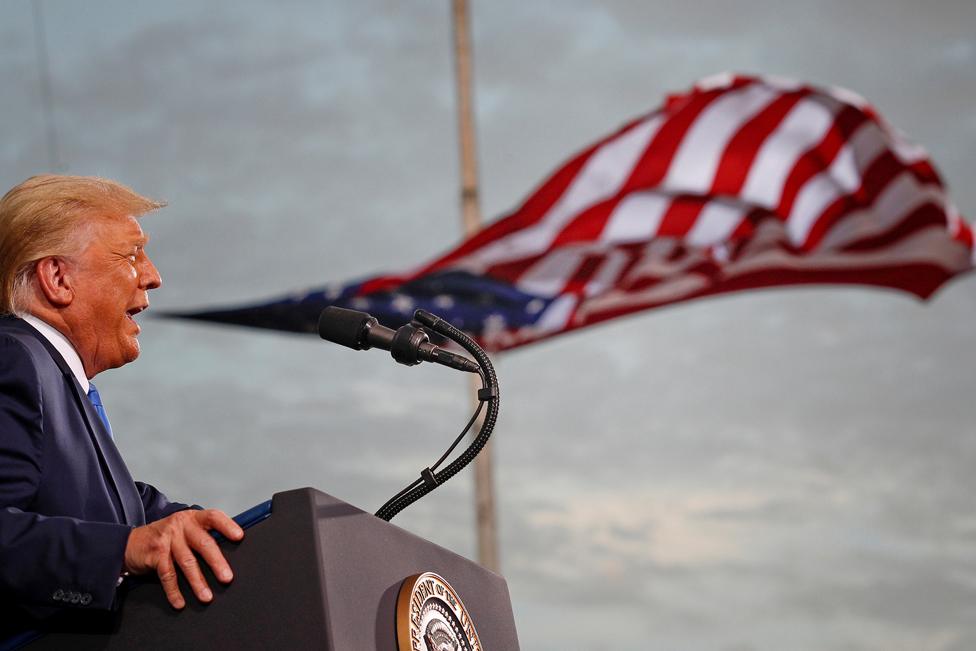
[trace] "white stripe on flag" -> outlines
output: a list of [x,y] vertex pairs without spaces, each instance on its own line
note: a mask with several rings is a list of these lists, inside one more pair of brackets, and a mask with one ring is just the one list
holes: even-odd
[[765,75],[758,78],[760,81],[770,86],[786,92],[793,92],[801,89],[805,86],[802,82],[777,75]]
[[842,103],[851,105],[863,111],[870,109],[871,107],[869,103],[864,97],[857,93],[846,88],[835,86],[826,86],[822,90]]
[[[900,161],[906,164],[910,164],[927,159],[928,155],[924,148],[920,145],[909,141],[902,132],[890,124],[881,116],[876,114],[879,122],[884,130],[886,137],[890,138],[889,147]],[[850,90],[841,87],[831,86],[825,89],[828,93],[842,102],[850,104],[864,111],[874,110],[871,104],[862,96]]]
[[600,240],[609,243],[623,243],[646,240],[655,235],[661,220],[671,203],[672,197],[656,192],[640,192],[627,195],[613,210],[600,236]]
[[582,211],[597,203],[615,195],[632,173],[634,168],[663,121],[663,116],[657,115],[633,127],[627,132],[604,145],[592,154],[568,189],[543,218],[535,224],[486,246],[471,255],[481,264],[487,266],[537,254],[547,249],[564,226]]
[[628,262],[629,256],[622,251],[614,249],[609,252],[592,279],[585,284],[584,293],[586,297],[597,295],[606,291],[617,283],[620,274],[622,270]]
[[708,106],[697,118],[685,136],[673,159],[662,185],[670,191],[697,194],[705,194],[711,187],[723,153],[730,139],[751,119],[781,93],[777,90],[761,85],[751,85],[728,93]]
[[[766,249],[754,256],[743,258],[724,266],[723,275],[727,280],[765,270],[790,269],[801,271],[855,270],[892,267],[901,264],[932,264],[954,274],[970,268],[969,251],[958,243],[948,239],[940,228],[933,227],[924,229],[896,243],[871,250],[845,253],[832,251],[798,256],[777,248]],[[646,306],[680,301],[706,288],[710,282],[705,276],[698,274],[669,273],[664,269],[651,275],[661,278],[660,283],[635,291],[613,290],[584,301],[577,310],[577,319],[589,321],[608,311],[618,312],[636,310]]]
[[904,171],[892,180],[879,195],[874,203],[865,209],[853,212],[837,223],[824,237],[820,246],[825,249],[833,249],[840,248],[856,240],[883,234],[895,226],[917,208],[928,201],[942,207],[945,202],[945,195],[941,188],[935,185],[919,183],[909,171]]
[[704,247],[716,245],[726,241],[744,216],[744,209],[740,206],[733,205],[723,201],[711,200],[702,210],[694,225],[685,237],[685,241],[692,246]]
[[728,72],[722,72],[707,77],[700,80],[694,84],[695,88],[701,91],[707,91],[730,87],[736,79],[734,73]]
[[885,148],[885,142],[879,137],[880,133],[876,126],[870,123],[864,123],[852,136],[850,140],[841,148],[827,169],[811,178],[801,189],[787,219],[787,233],[792,244],[802,247],[813,226],[826,208],[839,197],[853,192],[861,186],[862,178],[862,168],[870,164]]
[[958,236],[963,226],[961,217],[956,206],[944,198],[941,204],[945,205],[946,213],[946,217],[950,235],[954,238]]
[[741,257],[724,268],[725,278],[731,279],[737,276],[770,268],[777,269],[781,268],[801,270],[865,269],[891,267],[913,263],[931,264],[954,274],[969,268],[969,251],[959,243],[946,237],[944,229],[935,226],[922,229],[905,238],[884,246],[849,252],[819,250],[815,253],[804,255],[794,255],[780,249],[767,249],[751,257]]
[[749,172],[740,195],[742,200],[772,210],[779,204],[786,180],[800,156],[823,139],[833,122],[838,106],[826,106],[824,101],[806,97],[796,104],[781,123],[762,145]]
[[567,294],[559,297],[545,310],[531,330],[538,333],[546,333],[555,332],[563,329],[567,326],[575,308],[578,300],[574,294]]
[[553,297],[560,293],[588,253],[588,247],[565,247],[554,251],[543,257],[521,274],[515,285],[522,291],[535,295],[547,297]]

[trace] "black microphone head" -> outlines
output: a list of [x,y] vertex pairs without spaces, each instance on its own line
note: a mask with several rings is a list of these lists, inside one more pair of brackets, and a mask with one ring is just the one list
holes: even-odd
[[319,319],[319,333],[321,338],[357,350],[362,350],[369,347],[365,345],[364,336],[367,326],[376,323],[376,319],[368,314],[363,312],[332,306],[328,306],[322,312]]

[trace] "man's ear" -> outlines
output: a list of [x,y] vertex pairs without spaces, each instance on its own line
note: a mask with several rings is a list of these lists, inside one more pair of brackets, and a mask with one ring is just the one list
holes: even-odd
[[71,282],[68,276],[67,261],[57,256],[50,256],[37,261],[35,268],[35,276],[42,294],[52,306],[60,308],[66,307],[72,302],[74,293]]

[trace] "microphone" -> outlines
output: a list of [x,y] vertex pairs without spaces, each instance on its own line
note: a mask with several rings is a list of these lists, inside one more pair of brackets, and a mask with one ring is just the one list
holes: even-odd
[[430,343],[427,333],[421,328],[412,324],[404,325],[395,331],[379,324],[377,319],[366,313],[332,306],[328,306],[322,312],[319,319],[319,333],[321,338],[356,350],[367,350],[374,347],[389,350],[395,361],[410,366],[418,364],[423,361],[441,364],[457,370],[474,373],[480,373],[480,366],[472,360],[442,349]]

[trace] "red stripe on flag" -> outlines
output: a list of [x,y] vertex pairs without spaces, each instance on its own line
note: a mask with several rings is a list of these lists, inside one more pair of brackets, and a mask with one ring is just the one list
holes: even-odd
[[459,247],[420,270],[417,276],[447,265],[478,250],[488,244],[531,226],[543,217],[560,198],[598,147],[598,145],[586,150],[560,169],[535,192],[526,201],[518,210],[483,229],[464,242]]
[[905,169],[889,150],[880,154],[868,167],[864,172],[861,185],[852,193],[837,197],[821,214],[812,226],[801,248],[808,251],[816,248],[826,233],[854,210],[869,210],[885,187]]
[[608,220],[614,209],[621,201],[620,196],[598,203],[580,213],[576,218],[570,221],[556,237],[550,247],[550,251],[562,245],[579,242],[593,241],[597,240],[604,229]]
[[[697,290],[666,300],[637,302],[595,312],[587,310],[587,300],[577,308],[577,317],[569,330],[588,326],[636,312],[714,295],[756,289],[780,287],[784,285],[869,285],[887,288],[897,287],[922,299],[928,298],[936,289],[954,275],[938,265],[923,263],[904,263],[878,266],[855,265],[842,269],[795,269],[784,267],[771,267],[730,279],[703,289]],[[648,278],[635,285],[635,289],[645,289],[670,279],[667,278]]]
[[927,203],[912,211],[899,223],[891,226],[884,232],[874,236],[862,238],[845,245],[841,250],[847,252],[854,252],[861,251],[868,252],[884,248],[908,237],[925,228],[936,227],[945,228],[945,214],[941,207],[933,203]]
[[974,234],[972,228],[966,222],[961,222],[959,225],[959,231],[954,238],[970,250],[972,250],[974,246]]
[[919,181],[934,184],[943,187],[942,181],[938,173],[928,160],[921,160],[911,163],[908,167]]
[[778,97],[739,130],[728,143],[722,157],[711,188],[712,194],[723,194],[734,195],[739,193],[747,177],[754,160],[765,140],[780,124],[798,102],[810,94],[809,88]]
[[822,141],[800,156],[785,182],[780,202],[775,211],[784,220],[789,216],[798,193],[809,180],[827,168],[850,137],[869,118],[852,106],[845,106],[839,113]]
[[514,285],[524,272],[541,260],[547,256],[547,253],[540,253],[540,254],[490,266],[485,270],[485,275]]
[[550,176],[513,212],[481,230],[452,251],[424,267],[414,275],[420,275],[448,265],[458,259],[466,256],[492,242],[529,227],[543,218],[567,191],[591,157],[604,145],[617,139],[654,117],[656,112],[652,113],[630,121],[615,132],[579,153]]
[[714,101],[723,95],[723,91],[715,90],[706,92],[694,93],[676,105],[676,111],[671,114],[654,136],[636,165],[630,177],[624,185],[621,194],[635,190],[659,185],[667,173],[673,159],[687,132],[701,113]]
[[[884,190],[903,173],[909,173],[921,182],[935,183],[930,175],[923,175],[927,178],[919,178],[918,169],[914,167],[907,168],[891,151],[884,151],[867,168],[864,173],[861,186],[852,193],[837,198],[819,217],[811,229],[803,248],[808,251],[816,248],[825,235],[840,222],[849,218],[852,211],[859,210],[870,210]],[[945,212],[940,209],[941,223],[946,224]]]
[[579,296],[583,295],[583,291],[586,285],[592,278],[604,260],[604,256],[600,255],[586,255],[582,261],[569,279],[565,284],[560,294],[573,294]]
[[760,221],[767,219],[776,219],[769,211],[759,208],[752,208],[743,218],[733,231],[729,238],[730,242],[736,243],[735,249],[733,252],[733,259],[741,249],[746,240],[753,236]]
[[409,278],[406,276],[382,276],[367,280],[362,285],[357,292],[357,295],[361,296],[383,291],[391,291],[405,282]]
[[656,233],[654,235],[658,237],[670,237],[683,238],[695,224],[707,200],[693,195],[678,195],[673,198],[671,203],[661,220]]

